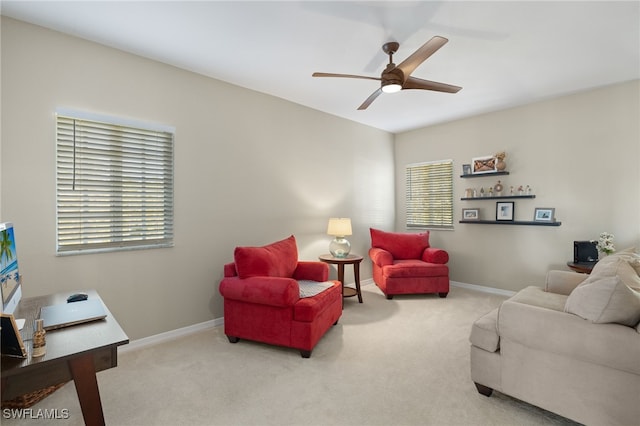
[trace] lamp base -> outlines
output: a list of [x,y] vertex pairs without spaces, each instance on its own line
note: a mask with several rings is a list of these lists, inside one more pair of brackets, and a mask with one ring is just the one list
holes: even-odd
[[346,258],[350,252],[351,245],[347,239],[343,237],[337,236],[331,242],[329,248],[331,255],[337,258]]

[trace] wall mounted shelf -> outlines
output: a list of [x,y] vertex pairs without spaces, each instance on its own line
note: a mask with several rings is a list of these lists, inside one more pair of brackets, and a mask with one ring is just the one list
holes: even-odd
[[482,173],[474,174],[468,174],[460,175],[461,178],[474,178],[485,177],[494,176],[505,175],[509,175],[509,171],[503,171],[499,172]]
[[551,222],[529,221],[506,221],[484,220],[460,220],[459,223],[472,224],[485,224],[508,225],[518,225],[541,226],[552,226],[556,227],[561,225],[561,222]]
[[535,198],[535,195],[511,195],[507,196],[495,196],[473,197],[464,197],[460,199],[463,200],[481,200],[500,199],[514,199],[521,198],[519,199],[526,198]]

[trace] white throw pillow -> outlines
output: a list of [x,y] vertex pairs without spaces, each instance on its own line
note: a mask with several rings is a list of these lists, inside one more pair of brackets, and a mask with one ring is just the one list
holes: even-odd
[[637,274],[640,275],[640,254],[636,253],[635,247],[631,247],[624,250],[622,250],[614,254],[621,257],[628,262],[630,266],[632,266]]
[[640,291],[640,277],[634,267],[637,255],[624,251],[608,256],[598,261],[591,272],[590,277],[586,280],[592,280],[601,278],[617,276],[629,287],[637,291]]
[[617,323],[633,327],[637,325],[640,320],[640,294],[625,285],[619,277],[614,276],[593,279],[589,278],[573,290],[566,300],[564,311],[577,315],[594,323]]

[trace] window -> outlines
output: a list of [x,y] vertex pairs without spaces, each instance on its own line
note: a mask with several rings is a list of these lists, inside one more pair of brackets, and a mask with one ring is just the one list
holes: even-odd
[[173,245],[173,129],[158,127],[153,129],[116,123],[110,119],[99,121],[87,119],[86,114],[63,114],[59,112],[56,118],[56,144],[57,254],[68,254],[91,251],[108,251],[135,248],[165,247]]
[[406,228],[453,228],[453,160],[443,160],[434,162],[411,164],[406,167]]

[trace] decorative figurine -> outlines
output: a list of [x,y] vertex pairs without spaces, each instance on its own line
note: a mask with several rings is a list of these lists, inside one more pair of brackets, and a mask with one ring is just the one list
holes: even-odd
[[494,186],[494,190],[497,196],[501,196],[503,189],[503,185],[502,185],[500,180],[498,180],[497,184]]
[[497,158],[496,166],[496,170],[500,172],[505,170],[506,168],[506,164],[504,160],[507,154],[503,151],[496,154],[495,153],[496,160]]

